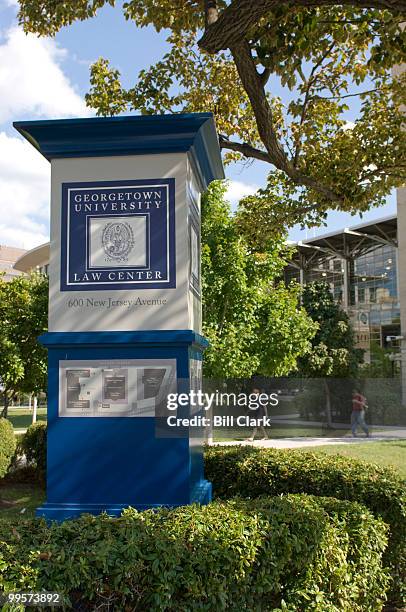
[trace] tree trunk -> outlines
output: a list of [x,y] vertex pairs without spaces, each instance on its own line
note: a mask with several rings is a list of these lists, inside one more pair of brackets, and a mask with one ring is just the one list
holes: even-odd
[[289,0],[242,0],[233,0],[218,16],[211,24],[207,26],[203,35],[198,43],[199,47],[212,54],[230,48],[248,36],[250,29],[271,11],[282,6],[311,8],[315,6],[333,7],[341,4],[347,6],[358,8],[387,10],[397,14],[406,13],[406,0],[297,0],[293,3]]
[[327,379],[324,379],[325,390],[326,394],[326,414],[327,426],[328,428],[332,428],[332,423],[331,402],[331,396],[329,387]]
[[34,394],[33,401],[33,407],[32,420],[32,424],[36,423],[37,419],[37,415],[38,397],[35,395]]
[[4,391],[4,406],[1,415],[2,418],[8,418],[8,417],[9,397],[6,391]]
[[342,197],[335,193],[327,186],[307,175],[294,166],[288,157],[278,137],[273,118],[273,112],[268,100],[261,76],[257,71],[254,59],[248,42],[244,40],[239,44],[234,46],[230,49],[243,86],[249,98],[256,122],[260,138],[268,153],[269,162],[289,176],[296,184],[305,186],[314,190],[333,202],[342,203]]

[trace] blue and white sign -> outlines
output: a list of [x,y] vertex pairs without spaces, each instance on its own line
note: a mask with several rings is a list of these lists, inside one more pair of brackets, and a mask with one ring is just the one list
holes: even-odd
[[175,179],[159,179],[81,183],[62,183],[61,259],[61,291],[113,290],[176,288],[175,247]]
[[[140,510],[210,502],[211,485],[204,476],[201,440],[167,436],[160,424],[162,415],[167,416],[167,395],[200,388],[202,354],[208,343],[201,335],[200,256],[200,195],[213,180],[225,178],[214,120],[210,113],[49,120],[15,123],[19,132],[51,162],[51,215],[49,331],[39,339],[48,350],[49,360],[47,463],[47,500],[37,511],[38,516],[60,521],[87,513],[119,516],[128,505]],[[188,417],[190,406],[183,406],[178,415]]]

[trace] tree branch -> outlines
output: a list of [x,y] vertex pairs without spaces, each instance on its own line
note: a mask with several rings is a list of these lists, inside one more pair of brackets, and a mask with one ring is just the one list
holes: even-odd
[[[249,29],[271,10],[283,6],[292,6],[291,0],[255,0],[233,0],[229,6],[221,13],[215,21],[208,26],[198,44],[201,48],[210,53],[215,53],[233,47],[245,38]],[[366,8],[387,10],[396,14],[406,14],[406,0],[295,0],[295,7],[304,7],[311,8],[320,6],[334,6],[341,5],[352,6],[356,8]]]
[[240,143],[228,140],[225,136],[219,134],[219,143],[221,149],[226,149],[235,151],[240,153],[247,158],[254,158],[268,163],[272,163],[270,158],[267,152],[253,147],[247,143]]
[[[340,19],[338,20],[320,20],[319,23],[322,24],[353,24],[357,25],[365,23],[364,22],[364,20],[360,19],[356,19],[352,20],[348,19]],[[380,23],[379,21],[373,20],[368,22],[369,25],[379,25]]]
[[305,96],[303,104],[302,109],[299,125],[299,129],[298,136],[295,149],[295,153],[293,163],[296,168],[301,148],[301,129],[305,121],[308,104],[310,100],[310,90],[312,86],[316,80],[316,72],[322,65],[324,61],[332,51],[335,45],[335,40],[329,46],[325,52],[319,59],[313,67],[308,78],[305,89]]
[[377,92],[381,90],[380,88],[377,88],[373,89],[361,92],[336,96],[317,96],[317,99],[322,99],[326,100],[333,99],[341,99],[359,96]]
[[266,67],[260,75],[261,82],[262,86],[265,86],[267,83],[272,73],[271,69]]
[[250,100],[257,122],[258,129],[260,137],[273,163],[279,167],[280,165],[285,166],[287,161],[286,155],[278,139],[274,126],[272,110],[266,97],[265,91],[255,65],[248,42],[243,42],[231,50],[235,64],[244,88]]
[[[309,213],[318,211],[320,209],[324,211],[325,207],[323,203],[315,203],[310,205],[309,205],[291,209],[286,209],[286,218],[289,222],[289,225],[292,226],[297,223],[301,223],[303,216]],[[335,210],[333,208],[329,210]]]
[[[379,176],[383,173],[392,177],[405,178],[406,174],[406,164],[398,164],[394,165],[386,165],[371,169],[372,170],[367,170],[360,175],[360,181],[368,180],[376,176],[380,177]],[[395,172],[399,172],[399,174],[395,174]],[[404,170],[404,173],[401,171]]]
[[333,202],[342,203],[342,198],[328,187],[321,184],[316,180],[300,172],[289,160],[278,138],[274,125],[272,110],[270,106],[263,86],[255,65],[248,42],[244,41],[230,49],[238,72],[244,88],[249,98],[256,120],[259,135],[267,151],[270,163],[287,174],[296,184],[305,186],[314,190]]

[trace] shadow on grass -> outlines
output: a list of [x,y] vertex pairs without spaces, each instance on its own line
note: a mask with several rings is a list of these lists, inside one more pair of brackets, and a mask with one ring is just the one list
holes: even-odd
[[[14,429],[19,429],[28,428],[32,423],[32,411],[21,409],[11,409],[9,411],[8,418],[12,424]],[[46,408],[42,408],[38,410],[37,417],[37,421],[47,421],[46,412]]]
[[9,506],[1,506],[0,520],[11,521],[14,523],[20,519],[26,519],[33,518],[35,514],[35,509],[40,506],[45,497],[45,491],[37,484],[20,483],[8,482],[2,479],[0,482],[0,500],[13,503]]

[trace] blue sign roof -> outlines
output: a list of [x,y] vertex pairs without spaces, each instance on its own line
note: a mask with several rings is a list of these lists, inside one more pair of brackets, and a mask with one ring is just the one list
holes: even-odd
[[14,127],[36,148],[49,160],[57,158],[157,154],[180,152],[190,152],[194,161],[205,189],[213,179],[224,179],[224,174],[214,119],[211,113],[104,117],[73,119],[29,121],[13,122]]

